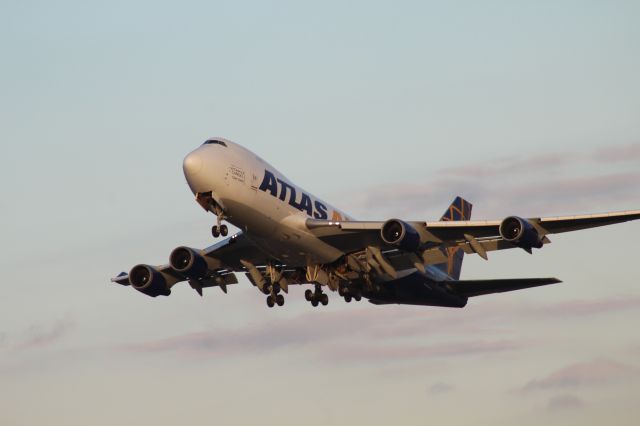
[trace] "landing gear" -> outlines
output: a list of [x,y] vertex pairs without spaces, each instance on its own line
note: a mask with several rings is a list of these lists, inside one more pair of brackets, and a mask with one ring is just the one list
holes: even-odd
[[212,235],[215,239],[222,235],[223,236],[227,236],[228,234],[228,229],[227,225],[223,224],[219,226],[218,225],[214,225],[211,230]]
[[212,234],[214,238],[218,238],[219,236],[223,236],[223,237],[228,235],[228,226],[222,223],[226,218],[223,209],[212,199],[210,204],[208,210],[215,214],[217,223],[212,228]]
[[269,295],[266,299],[267,306],[270,308],[274,307],[276,301],[273,295]]
[[358,288],[344,286],[339,288],[339,293],[345,300],[345,302],[350,303],[352,300],[359,301],[362,299],[362,291]]
[[268,295],[266,300],[267,306],[271,308],[276,304],[279,306],[283,306],[285,302],[284,296],[280,293],[281,289],[279,283],[273,284],[265,284],[262,290],[264,293]]
[[324,306],[328,305],[329,300],[327,294],[322,292],[321,287],[317,284],[314,291],[307,289],[305,292],[305,299],[310,302],[312,306],[317,307],[320,303]]

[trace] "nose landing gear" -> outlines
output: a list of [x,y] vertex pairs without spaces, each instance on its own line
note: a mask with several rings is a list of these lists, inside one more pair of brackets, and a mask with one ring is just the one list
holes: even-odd
[[223,236],[223,237],[228,235],[228,229],[227,225],[223,224],[221,225],[214,225],[211,230],[212,235],[214,238],[218,238],[219,236]]
[[216,206],[215,212],[217,217],[217,224],[212,227],[211,232],[213,237],[217,239],[220,235],[224,237],[228,235],[228,229],[227,225],[221,222],[225,219],[224,212],[220,208]]

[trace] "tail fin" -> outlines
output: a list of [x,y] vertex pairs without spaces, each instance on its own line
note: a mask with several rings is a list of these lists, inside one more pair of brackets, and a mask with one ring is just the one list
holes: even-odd
[[[435,265],[436,266],[455,280],[459,280],[461,271],[464,253],[459,247],[442,248],[448,259],[447,263]],[[440,220],[443,221],[454,221],[471,220],[472,204],[458,196],[455,199],[442,216]]]

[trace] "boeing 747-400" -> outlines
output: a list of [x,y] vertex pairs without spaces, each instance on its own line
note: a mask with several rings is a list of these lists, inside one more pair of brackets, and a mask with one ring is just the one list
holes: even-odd
[[305,299],[315,306],[328,304],[327,289],[340,295],[347,302],[364,298],[375,304],[398,304],[464,307],[469,297],[559,283],[557,278],[537,278],[460,280],[463,254],[476,254],[487,260],[489,251],[518,248],[531,252],[549,243],[549,235],[640,219],[640,211],[562,217],[536,218],[508,217],[502,220],[470,221],[472,205],[458,196],[437,222],[411,221],[394,218],[383,221],[359,221],[299,187],[260,157],[241,146],[223,138],[212,138],[185,157],[183,165],[186,180],[199,205],[217,218],[211,232],[215,238],[228,236],[227,221],[242,231],[204,249],[181,246],[171,252],[168,264],[157,266],[140,264],[112,279],[116,283],[131,287],[151,297],[169,295],[174,284],[185,281],[201,295],[204,287],[220,287],[226,294],[228,285],[239,283],[235,273],[244,273],[252,284],[265,294],[267,306],[283,305],[290,285],[307,284],[312,286],[305,291]]

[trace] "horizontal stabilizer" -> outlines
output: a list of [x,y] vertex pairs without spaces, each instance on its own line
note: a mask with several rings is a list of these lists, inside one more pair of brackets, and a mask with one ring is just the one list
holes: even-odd
[[546,285],[560,283],[561,281],[556,278],[524,278],[522,279],[503,279],[481,280],[465,280],[446,282],[447,287],[454,293],[466,297],[471,297],[495,293],[505,292]]

